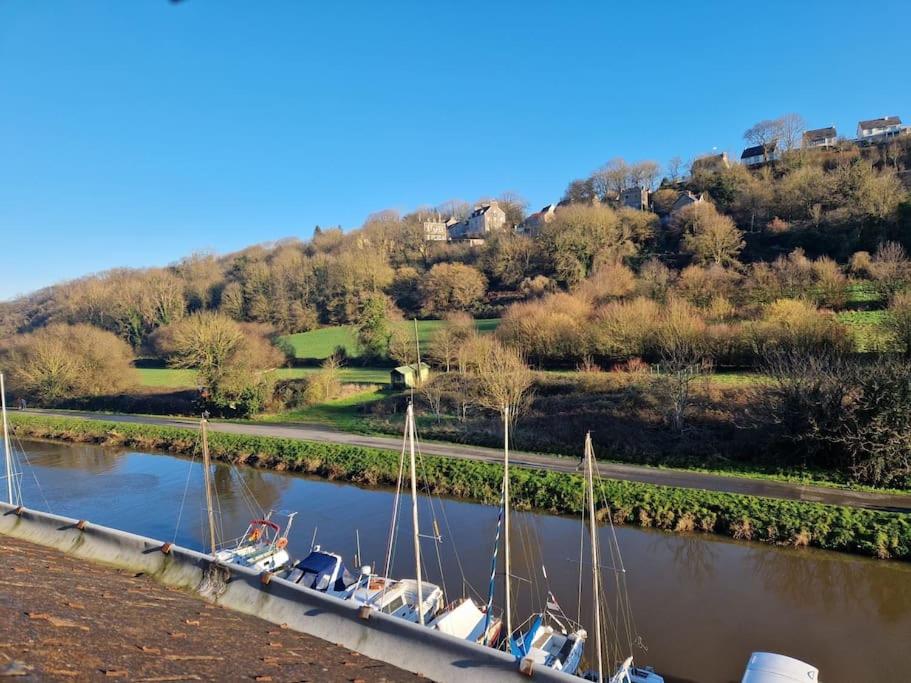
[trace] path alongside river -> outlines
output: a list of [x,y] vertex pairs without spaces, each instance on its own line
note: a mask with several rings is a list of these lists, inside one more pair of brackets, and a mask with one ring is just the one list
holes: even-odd
[[310,636],[286,629],[251,616],[230,611],[154,582],[151,578],[80,560],[61,552],[8,537],[0,537],[0,676],[26,681],[117,679],[136,681],[232,680],[341,682],[418,681],[422,678]]
[[[911,495],[853,491],[783,482],[678,470],[668,470],[638,465],[600,462],[599,469],[602,477],[661,485],[811,502],[896,512],[911,512]],[[210,430],[238,434],[287,438],[395,450],[401,450],[401,439],[389,436],[358,434],[340,431],[329,426],[313,424],[234,423],[210,421]],[[187,428],[196,428],[197,421],[187,418],[98,413],[75,411],[27,410],[28,413],[93,420]],[[500,463],[503,454],[497,449],[422,440],[421,451],[429,455]],[[565,472],[575,471],[579,461],[573,458],[511,450],[511,462],[516,466]]]

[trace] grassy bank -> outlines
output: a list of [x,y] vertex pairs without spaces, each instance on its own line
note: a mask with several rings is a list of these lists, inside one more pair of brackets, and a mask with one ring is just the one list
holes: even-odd
[[[911,515],[907,515],[660,486],[607,479],[600,485],[609,509],[599,511],[600,516],[611,514],[615,522],[657,527],[671,531],[718,533],[741,539],[858,553],[882,558],[911,559]],[[245,436],[214,432],[209,440],[213,458],[279,470],[298,471],[366,485],[389,484],[396,482],[398,453],[377,449],[276,438]],[[18,436],[158,450],[187,455],[199,450],[196,430],[28,415],[11,415],[11,422]],[[498,501],[502,470],[494,464],[425,456],[420,475],[425,490],[495,505]],[[512,495],[516,508],[571,514],[581,511],[583,483],[579,475],[515,468],[512,477]]]

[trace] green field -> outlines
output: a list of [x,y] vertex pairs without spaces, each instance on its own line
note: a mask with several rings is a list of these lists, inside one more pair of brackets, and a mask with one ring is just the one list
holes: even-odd
[[140,385],[144,387],[178,389],[195,388],[197,384],[196,370],[186,369],[160,368],[138,368],[137,370],[140,380]]
[[[146,387],[168,389],[180,389],[193,388],[197,386],[196,371],[187,369],[155,368],[142,368],[137,370],[141,386]],[[390,377],[388,368],[353,367],[345,367],[340,370],[341,381],[349,383],[368,384],[388,384]],[[277,376],[282,379],[297,378],[306,376],[317,372],[320,368],[281,368],[276,371]]]
[[891,332],[886,328],[885,323],[888,312],[883,310],[856,310],[839,312],[836,316],[838,321],[847,326],[853,338],[856,350],[863,353],[868,352],[898,351],[895,340]]
[[[282,340],[289,342],[294,349],[296,358],[311,360],[321,360],[331,356],[338,347],[343,347],[349,357],[356,358],[359,354],[354,326],[347,325],[321,328],[303,333],[285,336]],[[440,320],[418,320],[418,339],[422,347],[426,348],[429,344],[432,333],[445,323]],[[493,332],[499,323],[499,319],[480,319],[475,321],[478,331],[483,334]],[[410,332],[413,330],[413,322],[398,323]]]
[[860,282],[849,285],[848,290],[847,305],[854,307],[870,307],[878,305],[882,305],[882,296],[870,282]]
[[298,409],[272,413],[265,413],[254,417],[256,421],[285,423],[290,422],[299,422],[329,424],[339,429],[351,432],[371,432],[360,410],[362,406],[383,399],[387,394],[382,386],[374,385],[367,389],[339,399],[332,400]]

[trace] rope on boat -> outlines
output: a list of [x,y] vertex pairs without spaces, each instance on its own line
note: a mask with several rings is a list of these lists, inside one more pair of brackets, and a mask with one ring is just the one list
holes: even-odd
[[[28,467],[34,481],[37,490],[41,497],[48,512],[51,512],[51,506],[37,477],[35,470],[28,457],[27,452],[18,436],[14,434],[11,438]],[[14,476],[14,486],[16,486],[16,498],[22,505],[22,491],[21,486],[23,473],[23,469],[19,467],[18,476]],[[11,452],[14,458],[18,457],[16,451],[11,448]]]
[[176,543],[182,518],[183,511],[188,493],[189,486],[194,464],[198,450],[198,444],[197,442],[187,467],[187,473],[183,495],[179,506],[172,543]]
[[617,660],[621,661],[631,654],[634,645],[645,651],[647,647],[637,629],[629,595],[625,566],[617,537],[611,509],[607,501],[597,463],[593,457],[593,476],[597,479],[601,508],[607,510],[608,526],[610,533],[608,546],[615,578],[617,619],[618,625],[621,621],[625,631],[627,652],[620,651],[619,628],[615,640],[617,648]]

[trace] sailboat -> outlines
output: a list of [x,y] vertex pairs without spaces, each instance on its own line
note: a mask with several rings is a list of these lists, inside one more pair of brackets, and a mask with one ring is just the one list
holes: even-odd
[[[370,566],[361,567],[359,576],[355,577],[347,570],[340,555],[322,550],[319,546],[315,546],[307,557],[293,565],[283,576],[289,580],[338,597],[351,600],[361,606],[395,616],[422,625],[429,625],[442,610],[444,601],[442,588],[423,580],[422,572],[416,475],[414,414],[413,406],[410,402],[406,413],[405,440],[410,456],[410,476],[412,508],[413,543],[416,578],[394,579],[389,577],[392,541],[390,535],[390,547],[383,575],[375,574]],[[398,508],[398,493],[393,511],[392,530],[396,528]]]
[[585,674],[584,678],[601,683],[606,681],[610,683],[664,683],[664,679],[649,667],[634,667],[632,655],[621,663],[613,675],[606,679],[604,675],[604,662],[603,658],[601,604],[602,593],[601,580],[600,550],[597,533],[597,523],[595,512],[594,482],[596,465],[590,431],[585,437],[584,456],[585,477],[589,524],[592,573],[592,591],[594,606],[595,659],[596,669]]
[[544,611],[530,617],[530,626],[524,634],[513,635],[511,627],[511,582],[509,508],[510,504],[509,489],[509,407],[504,405],[504,468],[503,491],[504,510],[505,590],[507,629],[510,652],[521,661],[571,674],[576,674],[580,665],[588,632],[579,627],[569,628],[557,617],[558,604],[550,594]]
[[204,417],[200,422],[200,429],[203,457],[203,468],[210,551],[218,563],[239,565],[255,569],[261,572],[267,571],[272,572],[285,568],[290,562],[290,556],[287,550],[288,536],[295,513],[288,513],[284,531],[272,518],[272,510],[262,518],[252,520],[243,535],[227,547],[220,548],[216,540],[216,530],[213,501],[214,497],[211,473],[211,461],[208,444],[208,422]]
[[9,432],[7,416],[4,375],[0,372],[0,409],[2,409],[2,429],[4,449],[5,476],[7,487],[7,502],[11,505],[22,505],[21,489],[19,483],[19,476],[16,470],[9,437]]

